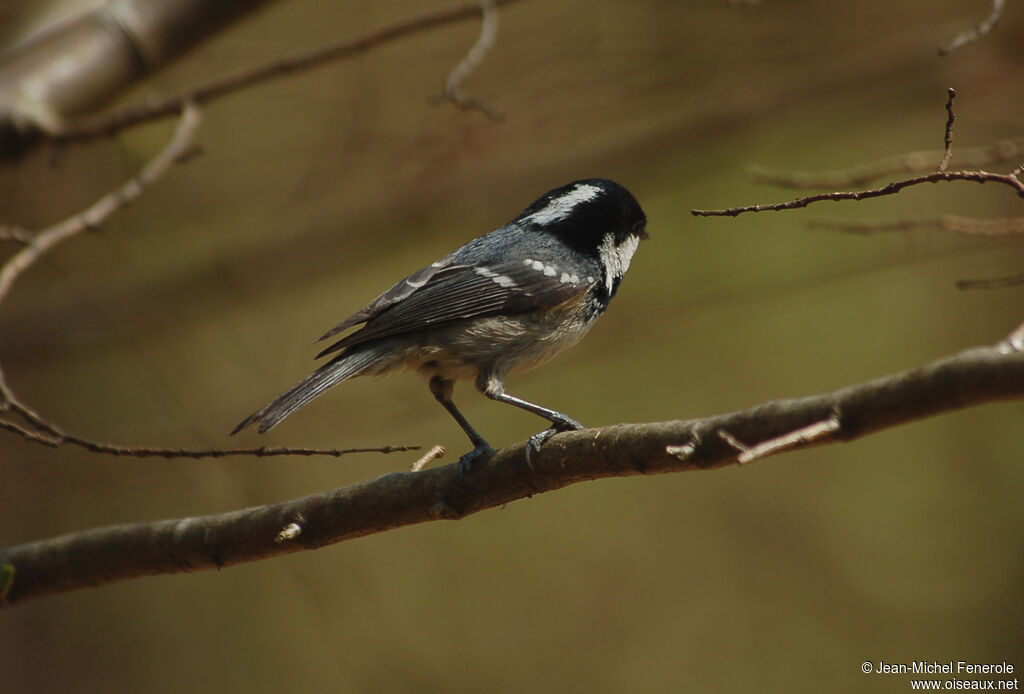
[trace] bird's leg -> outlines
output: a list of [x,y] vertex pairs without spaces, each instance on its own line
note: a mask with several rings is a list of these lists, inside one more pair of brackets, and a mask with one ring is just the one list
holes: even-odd
[[433,376],[429,382],[429,388],[435,398],[458,423],[476,448],[460,457],[459,462],[459,470],[460,476],[465,476],[469,471],[473,462],[479,457],[493,453],[493,450],[487,442],[468,422],[451,399],[454,383],[439,376]]
[[494,374],[482,374],[477,380],[477,388],[491,399],[518,407],[548,420],[552,426],[545,430],[531,436],[528,442],[525,453],[527,463],[532,469],[531,452],[539,452],[543,444],[555,434],[566,431],[584,429],[583,425],[565,414],[530,402],[505,392],[502,378]]

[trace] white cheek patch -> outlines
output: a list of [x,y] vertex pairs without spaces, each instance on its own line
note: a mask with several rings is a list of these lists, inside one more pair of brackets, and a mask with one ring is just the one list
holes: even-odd
[[615,280],[621,279],[627,271],[632,257],[637,249],[640,240],[638,236],[631,234],[620,244],[616,246],[613,234],[606,234],[599,248],[599,255],[606,269],[605,283],[609,294],[614,286]]
[[588,184],[579,184],[572,190],[558,197],[551,200],[540,210],[528,216],[526,220],[541,225],[545,225],[567,218],[577,205],[592,200],[602,193],[602,189],[596,186]]
[[476,273],[491,280],[503,288],[509,288],[517,286],[517,283],[510,277],[495,272],[483,266],[473,269]]

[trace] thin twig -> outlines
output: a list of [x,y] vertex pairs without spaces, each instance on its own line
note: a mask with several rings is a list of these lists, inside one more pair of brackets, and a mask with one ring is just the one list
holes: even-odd
[[776,454],[813,444],[822,443],[842,429],[839,415],[835,413],[827,418],[783,435],[760,443],[745,450],[737,457],[737,462],[742,465]]
[[979,183],[994,182],[1005,184],[1015,189],[1020,197],[1024,197],[1024,185],[1016,174],[1000,174],[983,171],[938,171],[929,174],[891,182],[884,186],[858,191],[840,191],[815,194],[780,203],[758,204],[732,208],[708,210],[691,209],[691,214],[695,216],[734,216],[749,212],[777,211],[802,208],[814,203],[824,201],[857,200],[893,195],[908,187],[928,183],[956,181],[970,181]]
[[242,456],[263,457],[288,456],[325,456],[340,457],[344,455],[374,452],[387,454],[420,450],[420,446],[400,446],[359,447],[340,449],[273,447],[194,449],[127,446],[97,442],[63,432],[58,432],[52,423],[41,420],[39,431],[34,431],[10,421],[0,420],[0,429],[15,433],[32,442],[55,448],[65,444],[80,447],[92,453],[139,458],[188,459],[218,458]]
[[55,448],[60,445],[60,440],[32,431],[13,422],[0,420],[0,429],[15,433],[32,442]]
[[[202,104],[255,85],[325,65],[331,62],[352,57],[408,35],[471,18],[480,15],[480,2],[463,2],[449,7],[418,13],[383,25],[359,35],[229,74],[175,95],[148,98],[109,113],[84,118],[70,123],[59,135],[60,140],[88,139],[107,135],[138,124],[168,117],[180,111],[185,102]],[[491,0],[494,6],[508,5],[519,0]]]
[[275,447],[195,449],[122,446],[95,442],[71,435],[64,435],[59,442],[74,445],[94,453],[141,458],[153,457],[166,459],[187,458],[191,459],[216,458],[239,456],[267,457],[282,456],[325,456],[340,457],[344,455],[373,452],[386,454],[419,450],[420,446],[389,445],[376,447],[362,447],[337,449]]
[[949,54],[965,44],[977,40],[992,30],[1000,19],[1005,5],[1005,0],[993,0],[991,13],[974,29],[957,35],[947,44],[939,48],[939,55],[944,56]]
[[5,381],[3,376],[2,365],[0,365],[0,410],[13,413],[18,416],[31,427],[33,431],[48,440],[50,446],[59,446],[61,441],[68,435],[55,424],[47,420],[40,414],[24,403],[18,400]]
[[462,61],[454,67],[447,77],[442,92],[434,98],[435,102],[449,101],[461,109],[472,110],[479,110],[492,120],[504,120],[505,114],[497,110],[489,103],[481,99],[465,95],[462,90],[462,85],[470,75],[482,62],[495,43],[498,26],[498,13],[493,0],[480,0],[480,10],[482,17],[480,32],[477,40]]
[[[715,433],[722,440],[739,453],[743,453],[750,449],[725,429],[717,429]],[[674,454],[678,453],[674,448]]]
[[953,101],[956,95],[955,89],[951,87],[948,90],[948,96],[945,108],[947,112],[947,120],[945,128],[944,145],[945,146],[943,156],[936,170],[940,172],[946,171],[952,155],[951,149],[953,141],[953,129],[956,118],[953,108]]
[[[944,132],[944,150],[936,170],[929,174],[899,180],[880,187],[857,191],[840,191],[815,194],[780,203],[747,206],[713,210],[690,210],[694,216],[735,216],[747,212],[778,211],[805,207],[819,201],[859,200],[895,194],[908,187],[930,182],[962,180],[984,183],[990,180],[1012,186],[1020,197],[1024,197],[1024,162],[1008,174],[997,174],[984,171],[946,171],[951,158],[956,116],[953,107],[956,91],[948,87],[946,105],[947,117]],[[1024,218],[981,220],[948,215],[938,218],[897,220],[893,222],[856,222],[821,220],[812,220],[807,226],[833,229],[866,235],[886,231],[905,231],[926,226],[937,227],[965,235],[994,236],[1024,233]],[[955,285],[960,289],[991,289],[1015,286],[1023,282],[1021,275],[1000,278],[979,280],[958,280]],[[772,182],[800,188],[809,182],[809,174],[783,174],[771,173]],[[872,179],[881,166],[877,164],[838,174],[840,178]],[[1003,153],[1002,148],[992,145],[984,148],[985,156]],[[1016,150],[1021,142],[1012,139],[1009,146],[1006,150]],[[909,162],[906,157],[885,160],[889,162]],[[920,157],[921,153],[909,156]]]
[[444,447],[440,445],[435,445],[416,461],[411,465],[411,470],[415,472],[424,469],[427,465],[443,456],[446,451]]

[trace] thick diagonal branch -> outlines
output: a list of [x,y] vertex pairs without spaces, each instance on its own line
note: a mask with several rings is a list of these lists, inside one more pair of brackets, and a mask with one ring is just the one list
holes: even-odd
[[[217,515],[106,527],[0,550],[0,572],[7,587],[3,602],[8,605],[55,593],[142,576],[218,568],[334,543],[411,524],[444,519],[456,519],[532,495],[599,478],[711,469],[737,462],[740,452],[716,434],[721,430],[754,449],[762,442],[776,450],[787,450],[851,439],[921,418],[999,400],[1024,399],[1024,345],[1017,332],[995,347],[972,349],[928,365],[827,394],[768,403],[731,414],[686,421],[622,425],[565,433],[553,438],[526,464],[523,443],[501,450],[463,478],[454,464],[418,472],[397,472],[357,484],[282,503]],[[825,420],[834,422],[823,435],[806,436],[809,427]]]

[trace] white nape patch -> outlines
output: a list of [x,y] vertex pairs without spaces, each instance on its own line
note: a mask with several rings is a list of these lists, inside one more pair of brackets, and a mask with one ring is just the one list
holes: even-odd
[[524,221],[530,221],[540,225],[545,225],[567,218],[577,205],[593,199],[603,192],[601,188],[588,184],[578,184],[574,189],[551,200],[540,210],[528,216]]
[[478,274],[491,280],[503,288],[509,288],[517,286],[517,283],[511,278],[505,275],[500,274],[493,271],[488,268],[480,266],[473,269]]
[[614,281],[623,277],[629,268],[630,262],[639,244],[639,237],[633,234],[628,235],[621,244],[616,245],[613,234],[605,234],[599,249],[599,256],[606,269],[605,283],[609,294],[614,286]]

